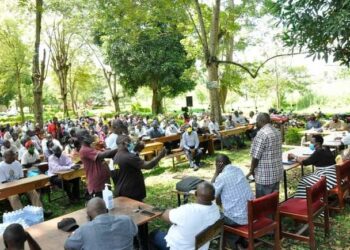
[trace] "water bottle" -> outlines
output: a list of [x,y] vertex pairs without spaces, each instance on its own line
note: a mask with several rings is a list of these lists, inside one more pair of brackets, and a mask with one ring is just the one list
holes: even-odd
[[105,184],[105,189],[103,191],[103,199],[106,205],[106,208],[109,210],[113,209],[114,207],[113,195],[112,191],[109,190],[108,186],[110,186],[110,184]]

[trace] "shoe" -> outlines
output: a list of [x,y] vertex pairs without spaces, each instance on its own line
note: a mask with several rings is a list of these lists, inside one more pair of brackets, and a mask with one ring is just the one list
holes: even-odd
[[195,163],[193,169],[195,171],[197,171],[199,168]]

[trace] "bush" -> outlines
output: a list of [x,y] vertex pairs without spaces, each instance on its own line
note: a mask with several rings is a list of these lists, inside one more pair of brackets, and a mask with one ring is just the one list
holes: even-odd
[[303,135],[299,133],[299,132],[303,130],[298,128],[291,127],[289,128],[288,128],[285,134],[285,142],[286,144],[295,145],[299,145],[302,137]]

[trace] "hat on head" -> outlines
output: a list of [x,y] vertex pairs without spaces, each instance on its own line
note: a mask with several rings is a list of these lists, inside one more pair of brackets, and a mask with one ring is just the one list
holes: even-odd
[[76,220],[73,218],[64,218],[59,222],[57,224],[58,229],[63,230],[61,231],[69,232],[73,231],[79,227],[79,225],[77,225]]
[[35,144],[30,140],[25,143],[25,148],[28,149]]

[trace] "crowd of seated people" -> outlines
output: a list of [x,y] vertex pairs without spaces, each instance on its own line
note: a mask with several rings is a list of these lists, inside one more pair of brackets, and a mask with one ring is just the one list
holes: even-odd
[[[78,163],[82,163],[85,171],[87,182],[88,216],[91,221],[84,225],[68,238],[65,244],[66,249],[93,249],[97,242],[101,249],[112,246],[116,248],[123,246],[126,250],[132,243],[132,239],[136,234],[140,238],[141,246],[144,248],[147,231],[143,226],[136,227],[129,218],[106,215],[106,209],[101,199],[104,186],[113,176],[116,186],[115,196],[125,196],[142,202],[147,195],[142,170],[155,168],[168,151],[163,149],[159,154],[148,162],[139,155],[145,143],[143,139],[147,140],[164,136],[180,135],[179,147],[183,148],[191,166],[195,171],[199,168],[203,152],[199,145],[199,136],[206,133],[220,136],[220,124],[206,115],[200,117],[194,116],[187,117],[180,125],[174,117],[148,119],[137,115],[119,115],[110,121],[103,119],[82,118],[75,121],[71,120],[60,121],[55,118],[41,129],[29,122],[25,123],[21,128],[18,124],[4,128],[1,133],[1,151],[3,160],[0,164],[0,182],[10,182],[24,177],[23,168],[31,168],[43,158],[48,162],[48,174],[52,184],[63,188],[72,204],[79,199],[79,178],[68,181],[61,180],[56,174],[61,171],[74,170],[79,168]],[[216,170],[211,183],[205,182],[197,187],[196,202],[165,211],[161,218],[172,224],[168,232],[156,231],[151,233],[150,241],[155,249],[191,249],[194,245],[194,236],[207,226],[213,224],[220,216],[217,204],[223,206],[224,223],[231,226],[247,225],[247,201],[254,198],[251,188],[241,169],[233,165],[227,155],[218,155],[216,159]],[[237,112],[228,117],[224,123],[226,130],[245,124],[258,124],[257,138],[252,145],[252,168],[250,174],[255,175],[256,180],[263,179],[269,185],[261,184],[256,192],[270,193],[276,189],[270,188],[268,192],[267,186],[271,186],[266,178],[270,178],[262,168],[271,166],[265,158],[269,153],[263,151],[268,149],[269,137],[274,136],[276,132],[270,124],[268,117],[250,114],[250,120],[245,119]],[[335,170],[334,166],[335,162],[334,155],[327,149],[322,146],[323,140],[321,136],[313,136],[311,143],[315,148],[315,152],[307,159],[295,159],[304,165],[316,165],[316,172],[301,179],[296,192],[296,197],[305,198],[305,189],[326,174],[329,188],[334,187]],[[97,236],[92,236],[93,227],[102,223],[109,223],[115,232],[128,228],[128,232],[123,239],[98,243]],[[30,202],[36,206],[42,206],[39,190],[27,191]],[[8,197],[13,210],[23,207],[18,195]],[[228,242],[231,246],[246,245],[245,241],[238,237],[228,237]],[[110,160],[119,165],[119,172],[114,174],[109,165]],[[311,118],[307,126],[318,127],[317,119]],[[349,153],[345,152],[341,157],[341,162],[350,159]],[[329,126],[336,130],[338,121],[333,116],[333,122]],[[279,187],[280,174],[272,175]],[[22,237],[21,241],[33,241],[30,236]],[[281,144],[275,144],[279,148],[275,150],[279,155],[281,151]],[[21,228],[15,227],[8,230],[21,231]],[[7,244],[13,244],[10,237]],[[101,230],[100,235],[108,234]]]

